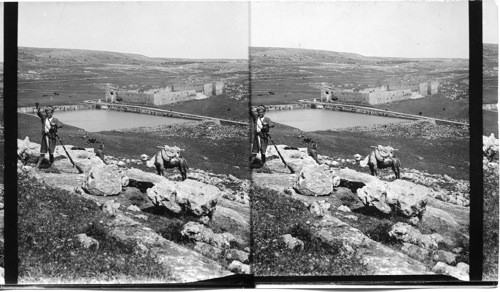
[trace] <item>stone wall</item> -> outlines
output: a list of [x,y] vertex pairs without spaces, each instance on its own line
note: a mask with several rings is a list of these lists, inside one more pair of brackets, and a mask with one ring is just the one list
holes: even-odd
[[419,86],[419,94],[423,96],[427,96],[429,95],[428,90],[428,83],[426,82],[424,83],[420,83]]
[[223,90],[224,84],[225,83],[216,81],[217,82],[212,82],[213,95],[219,95],[223,93]]
[[148,93],[143,93],[127,91],[116,91],[116,101],[121,101],[126,103],[145,104],[153,104],[153,102],[154,94]]
[[438,93],[439,91],[439,83],[437,82],[430,82],[430,94],[433,95]]
[[190,91],[170,92],[162,92],[155,94],[152,103],[155,105],[162,105],[169,104],[196,99],[196,91],[194,90],[188,90]]
[[203,91],[204,95],[208,96],[212,96],[213,92],[213,87],[212,83],[208,83],[210,84],[205,84],[203,87]]
[[331,89],[327,88],[323,88],[321,92],[321,99],[319,99],[323,102],[327,102],[332,101],[332,94]]
[[107,89],[105,98],[106,102],[115,102],[116,100],[116,91],[114,90],[108,90]]
[[194,90],[195,91],[199,92],[203,92],[204,88],[204,86],[202,85],[191,85],[181,84],[177,85],[173,85],[173,92],[188,91]]
[[346,102],[360,104],[367,104],[368,102],[369,95],[370,94],[361,92],[333,90],[332,93],[332,98],[337,98],[339,102]]
[[392,84],[387,86],[387,87],[389,91],[406,90],[415,91],[415,92],[419,91],[419,84],[415,83],[416,84]]
[[368,102],[368,104],[373,105],[381,104],[399,101],[408,99],[411,95],[411,91],[410,89],[407,89],[403,90],[389,91],[385,91],[375,92],[369,93]]

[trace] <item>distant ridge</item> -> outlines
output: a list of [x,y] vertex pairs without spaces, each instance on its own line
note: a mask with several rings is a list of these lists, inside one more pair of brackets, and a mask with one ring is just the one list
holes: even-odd
[[360,62],[373,62],[396,61],[433,61],[456,60],[465,60],[458,58],[412,58],[390,57],[381,57],[365,56],[354,53],[321,50],[309,49],[290,48],[270,47],[250,47],[250,53],[253,58],[290,58],[297,61],[311,60],[312,61],[331,61],[335,62],[348,60]]
[[18,49],[20,62],[46,62],[49,60],[53,63],[59,63],[70,62],[77,63],[130,64],[160,64],[166,62],[170,63],[173,62],[226,62],[239,59],[198,59],[176,58],[162,58],[150,57],[139,54],[104,51],[77,49],[55,48],[18,47]]

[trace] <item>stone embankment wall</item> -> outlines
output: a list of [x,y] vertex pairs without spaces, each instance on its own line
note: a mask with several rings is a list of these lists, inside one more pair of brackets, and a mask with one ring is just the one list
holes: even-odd
[[298,104],[272,105],[266,106],[268,110],[272,111],[277,110],[284,110],[305,109],[312,108],[316,105],[321,105],[324,109],[338,111],[350,112],[364,114],[381,116],[413,120],[419,120],[424,119],[432,122],[438,124],[442,125],[469,126],[465,123],[452,121],[432,118],[402,113],[395,112],[369,108],[355,105],[329,104],[331,103],[312,103],[308,101],[303,102]]
[[[82,104],[80,105],[70,105],[58,106],[54,106],[54,110],[55,112],[60,111],[70,111],[81,110],[96,109],[96,104]],[[17,109],[17,113],[32,114],[36,113],[36,108],[34,107],[21,107]]]
[[369,100],[369,94],[367,93],[361,92],[334,90],[332,92],[332,99],[336,97],[338,101],[359,104],[368,104]]

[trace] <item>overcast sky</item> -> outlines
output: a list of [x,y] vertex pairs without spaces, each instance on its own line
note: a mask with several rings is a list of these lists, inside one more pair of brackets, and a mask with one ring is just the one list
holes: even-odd
[[[280,1],[262,2],[254,1],[250,3],[251,23],[251,32],[249,44],[249,4],[245,2],[94,2],[40,3],[20,2],[19,7],[19,46],[101,50],[143,54],[152,57],[211,58],[248,58],[248,45],[260,46],[306,48],[350,52],[371,56],[416,57],[455,57],[468,58],[468,16],[467,1],[431,1],[369,2],[365,1],[351,2],[289,2]],[[483,39],[485,43],[498,43],[498,0],[483,0]],[[0,5],[0,20],[3,25],[3,5]],[[0,45],[0,58],[3,63],[3,45]],[[0,29],[0,38],[3,43],[3,29]]]
[[282,47],[305,48],[356,53],[368,56],[401,57],[451,57],[468,58],[468,1],[443,2],[439,1],[397,1],[387,2],[375,1],[351,2],[255,2],[251,2],[251,46]]
[[142,54],[150,57],[191,58],[248,58],[248,33],[249,4],[245,2],[186,2],[99,2],[33,3],[25,2],[19,4],[19,46],[51,48],[65,48],[99,50]]

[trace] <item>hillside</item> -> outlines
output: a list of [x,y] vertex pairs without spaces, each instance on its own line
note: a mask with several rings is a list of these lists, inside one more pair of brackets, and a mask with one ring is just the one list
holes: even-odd
[[489,104],[498,103],[498,44],[483,44],[483,100],[483,104]]
[[87,50],[33,48],[19,47],[19,58],[18,83],[19,87],[18,102],[19,106],[31,106],[36,102],[45,105],[75,104],[88,99],[105,98],[105,88],[112,86],[124,89],[153,88],[168,85],[199,85],[207,82],[225,80],[229,92],[239,92],[238,98],[247,98],[248,76],[248,60],[220,59],[179,59],[153,58],[141,55]]
[[[450,103],[444,107],[452,108],[456,100],[468,100],[468,59],[426,58],[390,58],[362,56],[358,54],[302,49],[278,48],[262,48],[250,48],[250,56],[252,87],[252,104],[277,104],[292,103],[302,99],[320,98],[321,85],[325,84],[343,89],[349,89],[375,87],[387,84],[399,84],[421,82],[431,80],[439,81],[441,96]],[[417,113],[423,110],[417,106],[409,109],[410,113]],[[462,113],[465,104],[461,103],[457,112]],[[467,116],[462,114],[457,119],[466,121]]]

